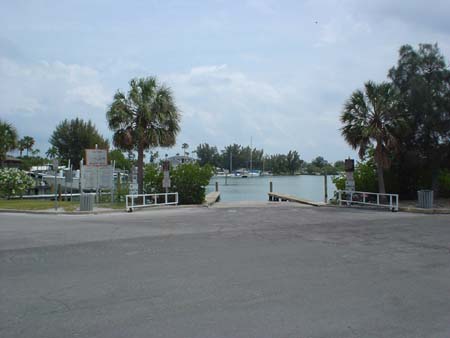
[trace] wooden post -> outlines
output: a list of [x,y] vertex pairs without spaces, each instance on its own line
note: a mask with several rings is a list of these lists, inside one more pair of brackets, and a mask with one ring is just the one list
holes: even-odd
[[327,203],[328,199],[327,184],[327,174],[325,171],[324,176],[324,195],[325,203]]
[[219,190],[219,185],[217,181],[215,183],[215,191],[218,192]]
[[[272,193],[273,191],[273,183],[271,180],[269,183],[269,192]],[[269,195],[269,201],[272,201],[273,199],[272,195]]]

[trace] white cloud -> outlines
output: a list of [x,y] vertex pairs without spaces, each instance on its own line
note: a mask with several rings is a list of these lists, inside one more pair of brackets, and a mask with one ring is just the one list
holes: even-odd
[[90,67],[74,64],[66,64],[62,62],[43,62],[28,64],[20,63],[7,58],[0,58],[0,76],[2,80],[0,84],[0,111],[3,117],[16,125],[21,135],[29,135],[36,138],[38,147],[46,148],[48,139],[56,124],[65,118],[81,117],[87,119],[91,119],[101,131],[106,132],[106,124],[104,114],[107,104],[112,98],[111,92],[106,89],[101,80],[99,72]]
[[249,144],[251,135],[256,147],[265,149],[268,153],[286,152],[290,149],[296,149],[309,158],[311,151],[315,154],[326,144],[333,143],[338,136],[338,109],[334,112],[328,112],[326,103],[317,102],[314,92],[322,89],[314,87],[306,82],[302,84],[285,83],[281,86],[268,81],[258,80],[242,72],[233,70],[225,64],[195,67],[184,73],[170,74],[162,79],[172,88],[183,115],[181,134],[178,140],[179,144],[186,142],[193,145],[205,142],[222,147],[231,143]]

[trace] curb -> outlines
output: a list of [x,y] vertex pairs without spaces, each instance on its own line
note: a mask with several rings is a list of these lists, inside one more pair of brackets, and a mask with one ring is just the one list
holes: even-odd
[[8,209],[0,209],[0,213],[7,213],[26,214],[30,214],[53,215],[90,215],[101,214],[116,213],[120,213],[120,212],[124,213],[127,211],[120,209],[102,210],[89,212],[91,211],[58,211],[54,212],[54,211],[32,210],[28,210]]
[[413,207],[399,207],[399,211],[414,213],[429,214],[450,214],[450,209],[438,209],[436,208],[428,209]]

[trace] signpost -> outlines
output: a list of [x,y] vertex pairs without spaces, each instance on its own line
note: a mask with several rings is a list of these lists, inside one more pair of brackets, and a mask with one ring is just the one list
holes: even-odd
[[346,181],[346,184],[345,189],[349,191],[355,191],[355,183],[353,174],[354,172],[354,160],[349,158],[345,160]]
[[54,173],[55,173],[54,186],[54,194],[55,202],[54,204],[55,210],[56,212],[58,208],[57,189],[57,180],[58,168],[59,164],[58,159],[53,159],[53,164],[52,162]]
[[137,167],[133,167],[131,171],[131,177],[129,181],[129,194],[133,195],[137,195],[138,193],[137,173]]
[[165,202],[167,205],[168,199],[168,187],[169,189],[171,185],[170,176],[170,162],[168,161],[164,161],[163,164],[163,180],[162,185],[164,189],[165,187]]
[[163,164],[163,181],[162,185],[165,190],[166,194],[168,191],[168,187],[169,189],[171,185],[170,176],[170,162],[168,161],[164,161]]

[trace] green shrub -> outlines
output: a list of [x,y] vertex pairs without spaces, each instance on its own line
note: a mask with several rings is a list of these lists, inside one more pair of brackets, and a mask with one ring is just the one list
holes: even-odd
[[[358,163],[355,167],[354,175],[355,185],[355,191],[378,192],[377,177],[376,168],[372,161],[367,161]],[[333,182],[338,190],[345,190],[345,184],[346,180],[345,175],[341,175],[334,178]]]
[[[213,174],[212,167],[208,165],[203,167],[198,164],[184,163],[170,170],[171,185],[170,192],[178,192],[179,196],[179,204],[200,204],[204,202],[205,196],[205,189],[209,182]],[[144,178],[144,186],[147,194],[165,192],[162,186],[163,174],[154,164],[150,164],[145,167]]]
[[442,197],[450,197],[450,170],[446,169],[442,170],[441,171],[439,177],[439,187],[440,193]]
[[163,178],[163,172],[158,169],[156,165],[152,164],[147,164],[144,169],[144,191],[148,194],[165,192],[162,186]]
[[0,170],[0,194],[8,199],[13,196],[18,195],[21,197],[27,190],[33,188],[35,184],[33,179],[27,175],[24,171],[14,168],[6,168]]
[[203,167],[196,163],[187,163],[178,166],[171,171],[171,191],[179,193],[179,204],[200,204],[204,202],[205,198],[205,189],[213,175],[212,167],[208,165]]

